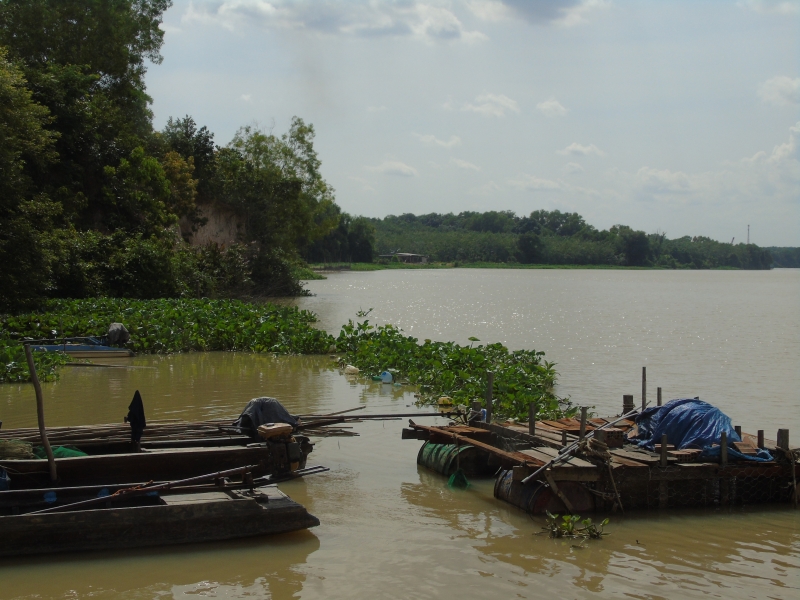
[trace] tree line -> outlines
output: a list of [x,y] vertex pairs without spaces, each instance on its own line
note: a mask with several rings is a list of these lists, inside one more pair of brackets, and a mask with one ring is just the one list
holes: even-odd
[[[320,161],[313,147],[314,127],[295,116],[288,131],[280,135],[252,126],[243,126],[226,146],[217,145],[211,132],[188,116],[169,119],[163,131],[156,131],[144,80],[147,64],[160,64],[164,33],[159,26],[171,0],[0,0],[0,279],[0,309],[18,309],[46,298],[111,296],[143,298],[247,294],[286,295],[302,293],[296,270],[307,259],[332,255],[360,261],[372,256],[372,231],[364,219],[349,217],[335,202],[334,189],[320,176]],[[203,208],[214,204],[234,213],[242,225],[238,241],[229,245],[192,246],[184,240],[205,223]]]
[[424,254],[434,261],[471,263],[480,262],[515,262],[525,264],[636,266],[703,269],[716,268],[769,269],[774,263],[769,250],[750,244],[736,244],[722,243],[703,236],[668,239],[665,233],[648,234],[625,225],[616,225],[606,230],[598,230],[577,213],[538,210],[521,217],[510,211],[467,212],[442,214],[434,213],[421,215],[405,214],[370,220],[376,229],[376,250],[381,255],[399,251]]

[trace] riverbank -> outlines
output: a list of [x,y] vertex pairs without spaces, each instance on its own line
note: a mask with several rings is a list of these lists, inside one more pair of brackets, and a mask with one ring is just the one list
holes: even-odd
[[[377,263],[339,263],[327,265],[323,264],[313,264],[309,266],[310,270],[317,274],[321,272],[356,271],[369,272],[367,271],[398,270],[409,269],[413,270],[424,269],[507,269],[530,270],[613,270],[638,271],[643,270],[668,271],[676,269],[659,266],[582,265],[572,264],[533,264],[478,262],[431,262],[423,264],[392,262],[383,264]],[[743,270],[732,267],[716,267],[708,269],[695,269],[683,268],[679,270]],[[320,277],[308,277],[307,279],[317,279]]]

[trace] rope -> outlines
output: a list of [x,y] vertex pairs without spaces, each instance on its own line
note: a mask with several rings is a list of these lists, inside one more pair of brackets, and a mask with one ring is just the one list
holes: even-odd
[[606,443],[599,440],[594,437],[587,437],[579,442],[579,450],[586,455],[595,457],[603,461],[607,466],[611,483],[614,490],[615,507],[619,506],[621,512],[624,514],[624,509],[621,500],[615,481],[611,465],[612,456],[609,451]]

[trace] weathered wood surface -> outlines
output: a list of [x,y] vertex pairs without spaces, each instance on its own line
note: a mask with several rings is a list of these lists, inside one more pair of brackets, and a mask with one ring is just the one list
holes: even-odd
[[[268,473],[268,465],[275,459],[268,446],[236,447],[221,447],[161,450],[149,452],[90,456],[56,459],[60,484],[67,486],[88,485],[95,483],[111,484],[131,481],[170,480],[202,475],[209,472],[228,470],[248,464],[260,464],[254,475],[259,476]],[[47,461],[38,459],[28,460],[0,460],[0,465],[8,470],[15,485],[42,485],[47,483]]]
[[0,516],[0,556],[130,548],[214,541],[294,531],[319,525],[319,521],[304,508],[274,488],[259,488],[266,491],[267,499],[258,500],[234,493],[208,492],[194,496],[183,492],[163,496],[156,505],[124,508],[110,508],[51,514]]

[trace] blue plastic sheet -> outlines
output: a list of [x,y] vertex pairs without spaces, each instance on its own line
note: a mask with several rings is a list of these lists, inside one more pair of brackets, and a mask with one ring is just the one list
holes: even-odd
[[730,457],[737,459],[763,461],[772,459],[768,452],[762,451],[756,456],[743,455],[732,446],[733,442],[742,441],[731,424],[731,419],[720,410],[709,403],[695,399],[675,399],[662,406],[648,408],[635,418],[638,428],[637,436],[632,440],[639,446],[652,451],[655,443],[660,443],[663,434],[667,434],[668,442],[678,449],[703,449],[703,457],[719,456],[719,447],[714,448],[712,444],[719,444],[724,431],[727,435]]

